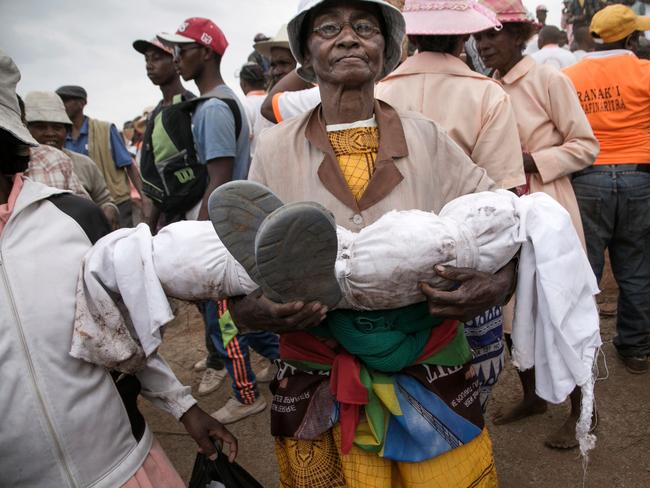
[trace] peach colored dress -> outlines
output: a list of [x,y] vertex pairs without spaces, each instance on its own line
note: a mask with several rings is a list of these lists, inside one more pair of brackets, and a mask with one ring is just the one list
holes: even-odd
[[564,74],[549,66],[536,64],[532,58],[526,56],[503,77],[495,76],[510,97],[516,116],[522,150],[531,153],[540,173],[527,175],[530,192],[544,192],[556,199],[570,214],[575,227],[584,246],[584,235],[578,205],[570,180],[571,174],[592,165],[599,153],[599,144],[581,107],[572,83]]
[[399,110],[418,112],[438,123],[472,160],[487,171],[488,175],[501,188],[513,188],[525,184],[521,149],[515,116],[509,97],[496,81],[473,71],[463,62],[453,55],[430,52],[422,52],[410,57],[376,86],[375,95]]
[[[552,67],[538,64],[530,57],[526,56],[504,76],[495,75],[510,97],[516,116],[522,150],[531,154],[540,173],[527,175],[529,192],[546,192],[562,205],[569,213],[584,248],[584,234],[577,201],[571,184],[570,175],[593,164],[599,152],[599,144],[581,107],[572,83],[564,74]],[[512,332],[513,306],[512,300],[504,309],[504,332]]]

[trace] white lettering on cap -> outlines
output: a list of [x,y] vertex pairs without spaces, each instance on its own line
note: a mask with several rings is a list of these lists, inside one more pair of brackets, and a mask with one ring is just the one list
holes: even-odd
[[187,22],[183,22],[179,27],[177,30],[179,32],[183,32],[187,29],[188,25],[188,23]]
[[213,37],[208,34],[204,32],[201,36],[201,40],[204,44],[209,45],[212,43]]

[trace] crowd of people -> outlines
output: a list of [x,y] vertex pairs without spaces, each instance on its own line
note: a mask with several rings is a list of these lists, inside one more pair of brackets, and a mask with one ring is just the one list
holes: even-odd
[[[108,235],[129,235],[136,227],[154,235],[179,222],[212,221],[220,232],[209,197],[232,181],[247,180],[265,186],[270,193],[238,194],[241,210],[259,227],[272,202],[317,202],[340,227],[359,233],[392,210],[436,212],[459,196],[504,189],[521,196],[544,192],[564,208],[597,280],[602,277],[607,252],[619,290],[614,346],[629,374],[648,374],[650,358],[650,61],[643,60],[650,23],[644,3],[565,0],[561,26],[546,25],[547,7],[539,4],[534,16],[517,0],[299,0],[296,14],[271,37],[258,34],[239,76],[242,99],[223,80],[220,63],[229,43],[221,28],[209,18],[189,17],[175,31],[133,41],[150,81],[161,90],[161,101],[121,127],[90,117],[85,110],[90,94],[80,85],[17,95],[20,72],[8,54],[0,52],[0,365],[0,406],[6,417],[0,435],[0,478],[10,486],[176,487],[185,486],[138,410],[138,395],[176,418],[211,460],[217,455],[216,440],[234,461],[238,442],[224,427],[269,408],[259,386],[269,382],[273,396],[270,431],[274,437],[281,488],[358,487],[497,487],[498,480],[484,413],[513,345],[515,321],[518,256],[494,273],[451,266],[435,266],[437,275],[455,284],[450,290],[420,282],[421,303],[390,310],[332,310],[332,298],[280,300],[263,280],[255,233],[245,239],[246,225],[230,224],[233,255],[261,288],[245,295],[196,300],[205,328],[206,357],[193,366],[201,375],[197,396],[213,394],[227,379],[233,393],[216,412],[205,413],[154,347],[134,373],[70,356],[71,339],[80,322],[90,320],[107,329],[112,311],[78,307],[86,285],[79,271],[93,245]],[[495,427],[547,411],[547,400],[538,395],[535,367],[518,372],[524,399],[494,417]],[[544,440],[549,449],[577,448],[576,429],[585,399],[576,381],[569,417]],[[364,351],[387,338],[378,332],[406,325],[418,331],[388,351],[382,348],[382,369],[375,368]],[[364,342],[354,349],[327,331],[334,325],[364,327]],[[293,268],[319,267],[318,245],[306,255],[293,255]],[[286,225],[279,239],[310,242],[311,226],[299,231]],[[145,303],[141,313],[151,320],[162,314]],[[288,283],[293,272],[280,268],[273,272]],[[311,203],[293,212],[314,211]]]

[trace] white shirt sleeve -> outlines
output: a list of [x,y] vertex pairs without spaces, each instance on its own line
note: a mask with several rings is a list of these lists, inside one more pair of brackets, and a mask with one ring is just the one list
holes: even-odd
[[179,420],[185,412],[197,402],[191,395],[191,388],[182,384],[177,378],[169,366],[160,355],[156,352],[148,358],[144,369],[136,373],[136,375],[142,386],[141,394],[157,407],[173,416]]
[[273,105],[275,115],[278,122],[296,116],[313,109],[320,103],[320,94],[318,86],[309,89],[292,92],[282,92],[274,96]]

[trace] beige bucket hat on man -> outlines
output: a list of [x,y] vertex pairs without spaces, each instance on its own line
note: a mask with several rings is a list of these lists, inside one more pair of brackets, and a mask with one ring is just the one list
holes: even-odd
[[55,92],[43,91],[32,91],[26,95],[24,99],[25,107],[25,117],[27,122],[45,122],[60,123],[68,125],[73,125],[67,114],[62,99]]
[[270,58],[271,54],[271,49],[275,48],[279,48],[290,49],[289,39],[288,34],[287,28],[287,24],[283,24],[277,33],[274,37],[267,40],[254,43],[253,47],[258,53],[267,58]]

